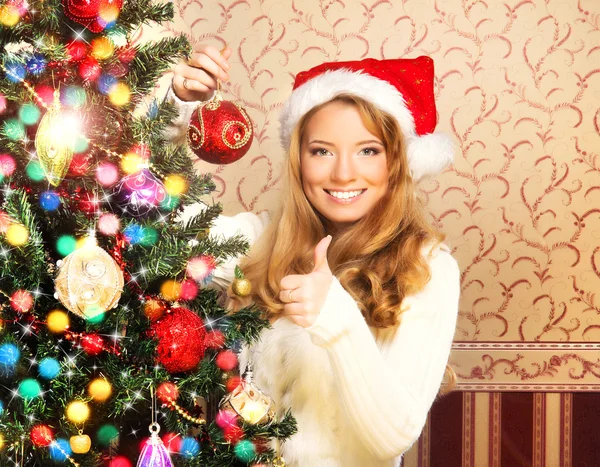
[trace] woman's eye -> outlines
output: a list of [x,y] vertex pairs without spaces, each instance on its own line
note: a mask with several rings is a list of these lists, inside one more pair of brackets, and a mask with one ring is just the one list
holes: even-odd
[[311,151],[312,154],[318,156],[327,156],[329,153],[330,152],[326,149],[322,148],[318,148]]
[[366,148],[362,150],[360,154],[366,156],[372,156],[378,154],[379,152],[377,149],[373,148]]

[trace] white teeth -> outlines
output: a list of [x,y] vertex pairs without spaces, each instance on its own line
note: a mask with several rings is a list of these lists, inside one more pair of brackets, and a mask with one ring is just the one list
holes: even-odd
[[346,199],[355,197],[361,194],[364,190],[353,191],[347,192],[341,192],[331,191],[327,190],[328,193],[335,197],[339,199]]

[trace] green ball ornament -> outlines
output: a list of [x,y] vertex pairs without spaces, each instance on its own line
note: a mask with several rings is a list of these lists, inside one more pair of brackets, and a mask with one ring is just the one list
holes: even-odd
[[40,396],[42,391],[41,386],[38,381],[32,378],[29,378],[22,380],[18,388],[19,395],[25,399],[33,399],[36,397]]
[[180,198],[176,196],[172,195],[167,195],[164,199],[160,204],[160,209],[167,211],[171,211],[175,209],[179,206],[180,202]]
[[235,454],[242,462],[249,463],[256,455],[256,449],[254,445],[251,441],[247,440],[240,440],[236,445],[234,449]]
[[108,446],[116,439],[117,439],[119,435],[119,431],[115,426],[107,424],[100,427],[97,432],[97,437],[98,441],[101,445]]
[[140,244],[144,246],[151,246],[155,244],[158,240],[158,234],[157,230],[152,227],[146,226],[143,229],[143,235]]
[[68,255],[76,249],[77,241],[75,237],[68,235],[63,235],[57,240],[57,244],[56,248],[58,253],[63,257]]
[[39,162],[37,161],[32,161],[27,165],[26,170],[27,176],[33,181],[37,182],[41,181],[45,179],[45,174]]
[[21,106],[19,110],[19,118],[22,123],[26,125],[33,125],[37,123],[40,117],[41,113],[39,109],[36,105],[31,103],[28,103]]
[[105,311],[101,309],[100,305],[94,304],[87,307],[85,312],[86,318],[86,322],[93,325],[102,323],[106,315]]
[[23,139],[25,135],[25,128],[23,124],[17,119],[12,118],[6,120],[3,125],[3,132],[8,139],[15,141]]

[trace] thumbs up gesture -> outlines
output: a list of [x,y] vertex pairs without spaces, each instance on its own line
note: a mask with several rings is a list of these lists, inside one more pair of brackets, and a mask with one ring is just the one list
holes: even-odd
[[327,250],[331,241],[331,236],[329,235],[319,242],[315,248],[314,257],[314,267],[312,273],[300,275],[288,275],[281,279],[280,284],[281,289],[279,297],[284,304],[284,315],[297,325],[306,328],[312,326],[316,320],[324,304],[333,276],[327,261]]

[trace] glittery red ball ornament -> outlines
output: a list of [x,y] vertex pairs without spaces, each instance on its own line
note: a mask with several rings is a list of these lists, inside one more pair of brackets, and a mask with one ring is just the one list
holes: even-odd
[[224,100],[218,90],[212,99],[200,105],[192,114],[188,128],[187,136],[189,145],[192,150],[200,159],[213,164],[227,164],[235,162],[246,154],[251,145],[253,137],[253,128],[252,123],[245,109],[238,104]]
[[171,374],[189,371],[195,369],[203,358],[206,348],[205,341],[206,331],[202,319],[188,309],[181,307],[175,307],[162,319],[156,322],[151,326],[149,334],[158,340],[157,353],[157,361]]
[[92,333],[93,334],[87,334],[81,337],[80,344],[86,354],[93,357],[99,355],[104,349],[105,344],[104,340],[100,335]]
[[68,175],[72,176],[79,177],[86,175],[89,171],[91,164],[91,155],[86,153],[80,153],[74,155],[69,166]]
[[163,382],[158,386],[157,391],[157,396],[160,401],[164,404],[170,405],[170,401],[176,401],[179,396],[178,388],[174,383],[168,382]]
[[64,11],[66,16],[73,21],[78,23],[88,28],[91,32],[98,33],[104,30],[107,25],[110,21],[105,17],[110,11],[110,16],[114,16],[112,10],[119,12],[121,11],[123,0],[62,0]]
[[221,331],[217,330],[212,331],[208,332],[205,340],[207,348],[217,349],[222,348],[225,343],[225,336]]
[[97,196],[93,193],[89,192],[84,192],[80,195],[80,199],[78,205],[79,209],[85,213],[89,214],[93,214],[97,212],[100,205],[100,201]]
[[221,370],[226,371],[230,371],[234,369],[237,365],[237,357],[233,351],[226,350],[219,353],[216,358],[216,364]]
[[223,431],[223,433],[225,440],[232,444],[236,444],[238,442],[244,437],[244,433],[243,429],[236,425],[226,427]]
[[95,58],[91,57],[87,57],[80,62],[78,69],[78,73],[81,78],[86,81],[95,81],[99,76],[101,72],[101,68],[98,62]]
[[34,446],[39,447],[46,447],[50,445],[53,441],[54,436],[52,431],[50,427],[46,425],[41,424],[33,427],[30,432],[30,438]]
[[87,43],[81,40],[73,40],[67,44],[66,49],[69,59],[69,61],[74,62],[78,62],[86,58],[87,54],[89,50],[89,47]]

